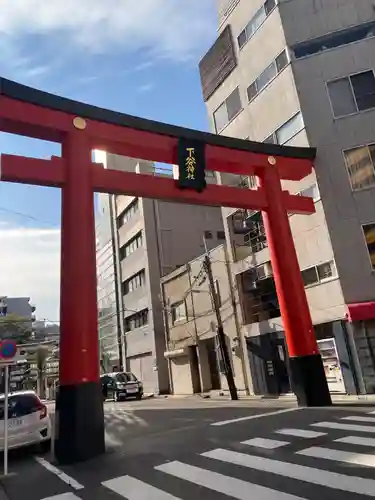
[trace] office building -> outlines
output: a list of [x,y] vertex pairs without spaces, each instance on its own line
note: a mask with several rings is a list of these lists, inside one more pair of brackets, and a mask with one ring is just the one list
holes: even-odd
[[121,333],[121,326],[120,313],[118,309],[117,288],[117,270],[115,258],[114,234],[112,210],[113,197],[106,194],[99,194],[96,216],[96,242],[97,276],[98,316],[99,352],[102,372],[110,372],[114,370],[119,370],[123,368],[123,343]]
[[[111,284],[108,289],[108,307],[118,310],[120,321],[116,327],[124,349],[124,366],[143,381],[145,393],[167,393],[169,389],[168,365],[165,356],[164,312],[161,300],[160,285],[160,278],[203,252],[204,248],[203,240],[205,236],[210,249],[225,239],[220,208],[193,206],[157,200],[136,198],[131,196],[117,195],[108,197],[113,203],[112,224],[113,230],[113,246],[114,278],[110,282],[117,281],[117,296]],[[172,176],[173,169],[156,166],[151,162],[105,154],[101,161],[105,167],[151,175],[165,175]]]
[[[202,89],[213,132],[271,144],[317,147],[315,172],[299,182],[284,182],[283,187],[291,192],[314,197],[316,213],[309,216],[291,215],[290,222],[312,318],[331,391],[371,393],[375,391],[375,252],[375,169],[375,13],[373,0],[252,0],[218,0],[219,22],[218,39],[200,62]],[[242,328],[247,344],[253,393],[284,393],[290,390],[287,353],[268,249],[260,212],[222,209],[229,254],[241,299]],[[256,179],[218,174],[218,182],[256,187]]]

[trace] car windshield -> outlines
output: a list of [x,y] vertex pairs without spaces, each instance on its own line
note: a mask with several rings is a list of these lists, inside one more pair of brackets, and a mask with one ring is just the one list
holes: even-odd
[[130,382],[136,382],[137,380],[137,378],[132,373],[128,372],[126,373],[118,373],[116,376],[116,380],[119,382],[125,383]]
[[[30,414],[37,410],[38,405],[39,401],[36,395],[32,394],[18,394],[20,395],[9,396],[8,405],[8,418],[15,418],[25,416]],[[0,402],[0,420],[4,420],[4,398]]]

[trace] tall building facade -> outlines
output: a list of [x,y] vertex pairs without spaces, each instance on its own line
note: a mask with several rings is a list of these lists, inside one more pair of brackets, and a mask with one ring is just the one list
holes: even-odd
[[[312,216],[291,215],[290,223],[315,330],[331,390],[352,393],[375,392],[375,236],[375,73],[375,13],[373,0],[252,0],[218,0],[219,22],[219,37],[200,63],[202,90],[213,132],[261,142],[294,146],[314,146],[318,150],[314,173],[299,182],[283,182],[283,188],[291,192],[313,197],[316,211]],[[223,217],[234,277],[240,297],[244,338],[247,345],[248,365],[253,393],[288,392],[290,387],[286,346],[261,213],[222,209]],[[217,180],[224,184],[240,184],[256,188],[256,179],[221,175]]]
[[[115,246],[114,238],[115,236],[112,207],[113,201],[113,196],[106,194],[99,194],[96,216],[96,241],[97,275],[98,319],[99,351],[100,351],[101,371],[106,372],[124,368],[123,347],[123,337],[121,329],[121,317],[118,309],[117,285],[118,287]],[[95,160],[100,161],[100,156],[98,152]]]
[[[115,269],[115,282],[117,280],[117,296],[112,294],[110,301],[113,307],[117,307],[120,319],[117,329],[123,341],[124,355],[124,366],[143,381],[145,393],[167,393],[169,389],[168,365],[165,356],[164,309],[161,298],[160,278],[204,251],[203,237],[205,237],[210,248],[225,240],[220,208],[193,206],[157,200],[137,198],[130,196],[117,195],[112,197],[113,203],[113,213],[106,219],[111,219],[113,231],[113,246],[112,259]],[[172,175],[172,169],[162,171],[151,162],[106,154],[102,162],[107,168],[151,175]]]

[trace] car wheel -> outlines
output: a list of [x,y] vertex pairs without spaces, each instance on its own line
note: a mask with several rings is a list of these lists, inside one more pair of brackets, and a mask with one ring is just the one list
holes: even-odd
[[138,393],[136,397],[137,400],[141,400],[143,395],[142,393]]
[[48,453],[51,451],[51,447],[52,443],[50,438],[49,440],[43,441],[38,445],[38,452],[42,454]]

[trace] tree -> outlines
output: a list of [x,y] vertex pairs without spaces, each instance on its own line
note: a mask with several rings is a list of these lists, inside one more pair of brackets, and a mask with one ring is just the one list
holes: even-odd
[[9,339],[13,340],[19,344],[24,344],[30,341],[32,336],[31,319],[22,317],[14,314],[10,314],[0,318],[0,340]]

